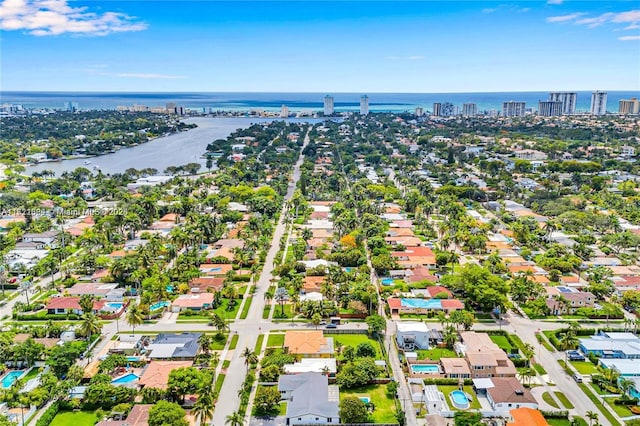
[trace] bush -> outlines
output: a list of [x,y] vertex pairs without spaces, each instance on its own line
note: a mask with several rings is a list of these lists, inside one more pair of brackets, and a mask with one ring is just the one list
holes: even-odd
[[59,402],[54,402],[41,416],[36,423],[36,426],[49,426],[53,420],[60,410],[60,406]]
[[[458,379],[438,378],[425,378],[423,382],[427,385],[456,385],[460,384]],[[463,384],[466,385],[472,385],[473,383],[472,379],[464,379]]]
[[549,411],[544,410],[540,410],[540,411],[546,419],[547,418],[561,418],[568,419],[568,415],[569,415],[567,410]]
[[637,405],[638,401],[638,399],[625,396],[621,396],[621,397],[615,399],[614,402],[615,405],[623,405],[628,406],[633,405],[633,406]]

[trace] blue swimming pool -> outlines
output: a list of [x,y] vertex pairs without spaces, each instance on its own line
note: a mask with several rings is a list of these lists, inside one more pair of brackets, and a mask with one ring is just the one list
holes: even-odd
[[450,396],[453,403],[456,408],[461,409],[466,409],[470,407],[470,403],[466,393],[460,390],[455,390],[450,393]]
[[112,384],[123,384],[130,383],[136,381],[140,377],[132,373],[130,373],[125,375],[111,381]]
[[411,364],[410,368],[411,368],[412,373],[417,374],[432,374],[439,373],[439,369],[438,365],[430,364]]
[[442,304],[440,299],[424,299],[414,298],[416,299],[403,298],[401,301],[402,306],[405,307],[420,309],[442,309]]
[[4,376],[1,381],[1,385],[3,389],[7,389],[11,387],[16,380],[18,380],[18,378],[24,374],[24,370],[13,370],[15,371],[11,371]]
[[123,307],[123,303],[117,302],[109,302],[111,303],[107,303],[107,306],[114,308],[114,309],[119,310]]
[[165,307],[169,306],[169,302],[167,301],[160,301],[162,302],[157,302],[149,306],[150,311],[154,311]]
[[393,284],[393,279],[389,278],[383,278],[381,281],[382,285],[388,286]]
[[140,357],[136,356],[127,356],[126,359],[127,361],[132,362],[139,362],[141,360]]
[[362,396],[358,398],[360,399],[360,400],[366,404],[370,403],[370,398],[367,396]]

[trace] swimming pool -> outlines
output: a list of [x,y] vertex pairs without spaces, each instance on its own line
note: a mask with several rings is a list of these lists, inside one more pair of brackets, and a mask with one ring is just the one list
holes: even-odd
[[160,301],[162,302],[157,302],[149,306],[150,311],[154,311],[165,307],[169,306],[169,302],[167,301]]
[[1,381],[1,385],[3,389],[7,389],[11,387],[15,381],[17,381],[19,377],[23,375],[24,374],[24,370],[13,370],[8,373],[3,377]]
[[450,396],[453,404],[456,408],[461,409],[468,409],[470,406],[469,400],[465,392],[464,392],[460,390],[455,390],[450,393]]
[[136,381],[139,377],[133,373],[129,373],[111,381],[112,384],[125,384],[130,383]]
[[370,397],[366,396],[363,396],[359,397],[360,400],[366,404],[369,404],[370,402]]
[[127,356],[126,359],[127,361],[132,362],[137,362],[141,361],[140,357],[136,356]]
[[393,279],[389,278],[383,278],[381,281],[382,285],[388,286],[393,284]]
[[417,374],[432,374],[439,373],[440,371],[438,365],[430,364],[412,364],[410,365],[411,371],[412,373]]
[[401,301],[401,306],[406,307],[420,309],[442,309],[442,303],[440,299],[424,299],[414,298],[416,299],[403,298]]
[[107,303],[107,306],[114,308],[114,309],[119,310],[123,307],[123,303],[117,302],[109,302],[111,303]]

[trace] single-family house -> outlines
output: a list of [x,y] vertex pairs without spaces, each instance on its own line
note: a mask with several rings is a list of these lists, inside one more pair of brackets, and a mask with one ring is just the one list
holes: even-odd
[[446,378],[455,379],[467,379],[472,377],[471,371],[467,362],[464,358],[441,358],[440,361],[441,366]]
[[527,407],[520,407],[509,411],[511,417],[511,421],[507,422],[506,426],[549,426],[549,424],[543,415],[539,410]]
[[47,231],[39,233],[24,233],[22,240],[24,242],[36,242],[44,244],[47,246],[52,246],[59,236],[60,232],[55,230],[50,230],[52,231]]
[[586,355],[593,354],[601,358],[605,358],[640,359],[640,338],[629,332],[605,332],[601,332],[593,336],[586,338],[579,338],[579,349]]
[[288,348],[288,353],[303,357],[314,358],[323,358],[332,357],[334,350],[334,342],[332,337],[325,337],[322,330],[288,330],[285,334],[284,347]]
[[496,411],[500,411],[507,412],[512,409],[524,407],[534,409],[538,409],[538,403],[529,390],[524,387],[515,377],[507,378],[491,378],[494,386],[487,389],[487,398],[492,407]]
[[200,347],[198,340],[202,333],[183,332],[178,334],[170,334],[162,333],[158,334],[151,344],[147,347],[148,352],[147,356],[153,360],[161,359],[162,360],[193,360],[199,351]]
[[285,364],[283,367],[284,372],[287,374],[318,373],[325,374],[329,376],[335,376],[337,369],[336,358],[302,358],[301,360],[292,364]]
[[[399,264],[405,267],[414,268],[419,266],[434,267],[436,266],[435,255],[429,247],[419,246],[411,246],[413,247],[408,247],[403,251],[396,251],[391,253],[391,256],[394,257]],[[397,228],[401,230],[405,228]]]
[[154,360],[147,364],[141,373],[137,384],[142,387],[161,389],[166,389],[171,371],[181,368],[191,367],[194,362],[189,360],[185,361],[158,361]]
[[191,292],[194,293],[199,293],[210,292],[214,293],[219,291],[223,288],[225,279],[221,277],[209,276],[204,277],[200,277],[192,279],[188,284]]
[[[59,314],[71,314],[82,315],[83,313],[79,303],[80,297],[61,297],[57,298],[51,298],[44,308],[47,309],[47,313],[52,315]],[[105,311],[107,304],[105,300],[95,300],[93,306],[93,314],[97,314],[98,312]]]
[[575,291],[577,292],[563,292],[554,297],[546,299],[546,304],[550,311],[551,315],[556,315],[573,314],[580,308],[593,308],[597,298],[590,292]]
[[281,375],[279,380],[278,387],[283,399],[287,401],[286,420],[286,425],[313,425],[340,424],[339,411],[339,391],[336,385],[329,385],[327,376],[317,373],[305,373],[296,375]]
[[470,331],[460,333],[462,341],[461,347],[463,351],[473,378],[510,377],[515,377],[517,372],[516,368],[505,352],[494,343],[486,333],[478,333]]
[[412,351],[416,349],[429,349],[430,337],[430,331],[425,323],[421,322],[405,321],[397,321],[396,326],[397,330],[396,335],[396,340],[398,347],[406,351]]
[[103,420],[97,423],[96,426],[148,426],[149,422],[149,410],[154,405],[148,404],[135,404],[132,408],[127,417],[123,420]]
[[114,283],[78,283],[66,290],[70,296],[81,296],[86,294],[91,295],[97,298],[103,298],[109,301],[118,302],[122,302],[124,297],[125,289],[121,288],[116,288],[119,286]]
[[188,310],[199,311],[211,308],[214,298],[214,293],[193,293],[189,294],[181,295],[171,303],[171,312],[179,312]]
[[446,299],[432,298],[428,299],[418,298],[395,298],[391,297],[387,301],[392,315],[407,314],[425,314],[431,311],[442,311],[448,314],[453,311],[464,309],[464,305],[459,299]]

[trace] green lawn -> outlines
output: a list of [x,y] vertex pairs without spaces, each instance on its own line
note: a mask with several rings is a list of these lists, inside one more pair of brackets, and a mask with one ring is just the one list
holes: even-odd
[[535,363],[537,364],[533,364],[533,368],[535,369],[538,374],[543,375],[548,373],[546,371],[541,364]]
[[214,390],[216,394],[217,395],[218,395],[221,389],[226,376],[226,375],[221,373],[217,376],[215,385]]
[[430,359],[437,361],[443,358],[455,358],[459,356],[454,351],[446,348],[436,348],[428,350],[417,350],[418,360]]
[[215,334],[214,333],[211,348],[211,350],[223,350],[227,340],[228,336],[228,335],[224,334],[222,339],[217,339]]
[[[236,301],[235,307],[234,305],[231,310],[227,310],[229,299],[225,299],[223,298],[220,306],[214,310],[218,315],[227,320],[231,320],[235,319],[239,310],[242,300],[238,299],[234,300]],[[186,316],[185,319],[189,319]]]
[[268,337],[267,343],[267,347],[282,347],[284,343],[284,339],[285,335],[283,334],[275,334],[271,333]]
[[232,337],[229,347],[229,350],[233,350],[236,349],[236,348],[239,338],[238,334],[234,334]]
[[608,407],[605,407],[599,399],[589,389],[587,385],[583,383],[579,383],[578,385],[591,401],[613,426],[620,426],[620,422],[612,415]]
[[50,426],[92,426],[99,421],[94,411],[80,411],[78,412],[59,412],[50,424]]
[[560,408],[553,398],[552,397],[549,392],[545,392],[542,394],[542,398],[546,403],[555,408],[558,409]]
[[271,305],[267,304],[266,304],[263,309],[263,313],[262,318],[264,319],[268,319],[269,317],[270,312],[271,308]]
[[546,418],[547,424],[548,422],[550,426],[569,426],[571,425],[571,421],[567,418]]
[[509,341],[506,336],[498,335],[490,335],[490,339],[497,345],[507,353],[511,353],[511,351],[513,347]]
[[615,398],[604,398],[607,404],[618,416],[622,417],[626,417],[633,416],[634,414],[629,408],[628,406],[622,405],[618,405],[614,403]]
[[254,348],[254,352],[259,355],[261,351],[264,338],[265,335],[264,334],[260,334],[257,339],[256,344]]
[[572,409],[575,407],[574,406],[571,402],[566,396],[566,395],[561,392],[557,391],[554,392],[554,393],[557,399],[568,409]]
[[252,295],[245,300],[242,312],[241,313],[240,319],[246,319],[253,299]]
[[[454,411],[460,411],[453,404],[450,398],[450,393],[455,390],[459,390],[459,386],[455,385],[437,385],[438,389],[444,394],[447,402],[450,408]],[[481,406],[473,390],[472,386],[468,385],[463,387],[463,391],[469,395],[473,397],[473,399],[470,404],[470,409],[481,409]]]
[[280,404],[279,411],[279,415],[281,416],[285,416],[286,414],[287,407],[287,403],[285,402],[281,402]]
[[365,342],[369,342],[373,345],[376,350],[376,358],[381,360],[382,356],[381,348],[378,341],[370,338],[365,334],[336,334],[331,336],[334,340],[334,347],[337,346],[338,341],[343,346],[351,346],[356,348],[358,344]]
[[[285,304],[281,307],[278,303],[274,309],[273,319],[289,319],[293,317],[294,316],[293,311],[293,306],[290,304]],[[285,312],[282,315],[281,311]]]
[[595,365],[589,361],[569,361],[570,364],[581,374],[585,375],[597,373],[598,371]]
[[33,367],[27,374],[26,376],[22,378],[23,382],[26,382],[31,379],[36,377],[40,372],[40,368],[36,367]]
[[340,398],[343,399],[348,396],[362,397],[366,396],[370,398],[370,401],[374,404],[375,408],[371,416],[374,423],[385,423],[396,424],[397,422],[395,417],[396,407],[393,399],[388,397],[386,391],[386,385],[370,385],[365,387],[350,389],[340,389]]

